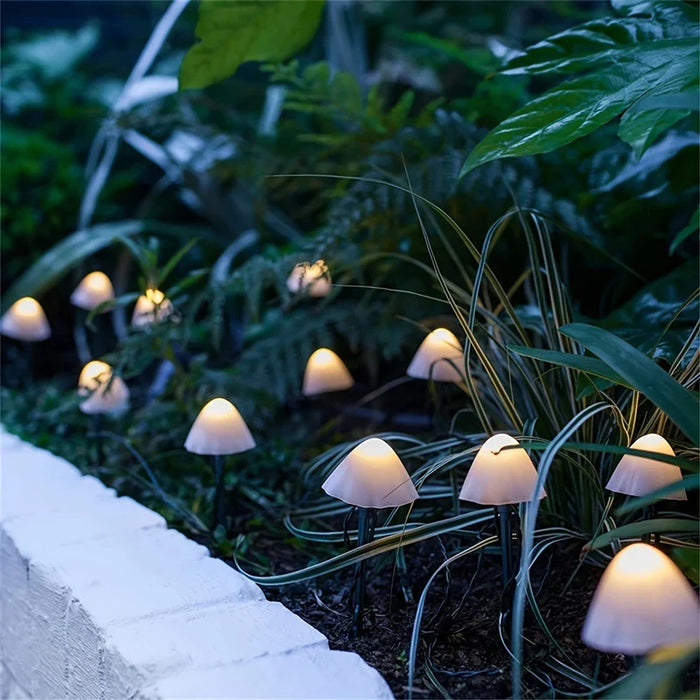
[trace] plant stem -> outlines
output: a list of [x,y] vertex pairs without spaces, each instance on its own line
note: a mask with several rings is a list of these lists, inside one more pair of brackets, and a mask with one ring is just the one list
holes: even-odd
[[[355,587],[353,605],[352,636],[355,637],[361,632],[361,615],[364,604],[366,581],[366,559],[356,564],[355,575]],[[358,508],[358,532],[357,547],[373,542],[376,522],[376,510],[371,508]]]
[[[648,520],[652,519],[656,517],[656,504],[651,504],[651,505],[644,507],[642,513],[642,520]],[[649,533],[642,536],[642,542],[651,543],[653,538],[653,542],[657,547],[660,543],[660,533]]]
[[98,413],[93,415],[93,429],[96,441],[97,457],[97,466],[104,466],[104,445],[102,429],[103,418],[102,414]]
[[225,497],[224,472],[223,455],[215,455],[213,458],[213,464],[215,476],[215,518],[214,527],[226,524],[226,501]]

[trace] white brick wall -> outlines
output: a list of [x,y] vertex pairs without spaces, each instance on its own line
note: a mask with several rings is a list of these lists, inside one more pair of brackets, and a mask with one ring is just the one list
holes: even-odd
[[213,698],[256,697],[392,698],[386,682],[356,654],[329,650],[326,638],[280,604],[267,602],[257,586],[219,560],[210,558],[207,549],[166,528],[163,518],[126,497],[117,498],[115,493],[62,459],[0,431],[0,560],[0,698]]

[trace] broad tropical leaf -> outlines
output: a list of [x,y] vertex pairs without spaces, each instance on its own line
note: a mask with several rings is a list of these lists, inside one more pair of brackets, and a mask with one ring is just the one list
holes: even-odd
[[323,0],[225,0],[206,0],[200,3],[198,23],[195,32],[200,41],[193,46],[184,57],[179,74],[180,89],[202,88],[231,76],[246,61],[274,61],[286,59],[305,46],[315,34],[319,25],[324,4]]
[[672,1],[660,3],[634,2],[616,4],[616,9],[627,16],[594,20],[555,35],[531,47],[508,63],[503,72],[507,74],[558,74],[585,73],[549,90],[507,118],[481,141],[467,157],[462,169],[461,176],[483,164],[499,158],[538,154],[551,151],[590,133],[618,116],[623,115],[618,134],[639,156],[665,131],[696,108],[698,101],[698,76],[697,46],[699,29],[697,8],[683,2]]

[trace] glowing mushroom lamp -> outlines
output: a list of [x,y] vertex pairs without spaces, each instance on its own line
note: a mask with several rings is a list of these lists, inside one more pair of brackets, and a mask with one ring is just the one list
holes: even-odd
[[[654,491],[682,480],[682,474],[678,466],[650,458],[626,454],[621,459],[605,487],[612,492],[635,496],[644,496]],[[641,437],[632,443],[631,448],[671,456],[675,456],[673,449],[667,441],[660,435],[652,433]],[[679,489],[665,496],[668,500],[687,500],[685,489],[679,484]],[[644,520],[654,517],[655,506],[651,505],[644,509]]]
[[320,259],[313,263],[307,262],[299,263],[294,267],[287,280],[287,287],[289,291],[295,294],[303,292],[307,293],[310,297],[325,297],[331,292],[331,280],[328,268],[324,261]]
[[188,433],[184,446],[186,450],[195,454],[212,456],[216,483],[215,490],[215,513],[216,525],[225,524],[226,514],[223,456],[238,453],[254,448],[256,444],[244,420],[234,405],[224,398],[215,398],[207,403],[201,410]]
[[427,335],[416,352],[407,369],[407,375],[416,378],[443,382],[464,383],[464,377],[460,370],[464,365],[463,349],[457,337],[450,331],[444,328],[438,328]]
[[27,342],[36,342],[48,339],[52,333],[45,314],[39,302],[31,297],[23,297],[16,301],[0,319],[0,332],[7,337]]
[[687,642],[697,643],[699,613],[698,598],[689,582],[675,564],[659,549],[643,542],[625,546],[612,560],[605,570],[592,599],[582,631],[582,638],[585,644],[600,651],[630,655],[646,654],[662,646]]
[[[514,504],[533,500],[537,479],[537,473],[532,461],[526,452],[513,437],[502,433],[493,436],[486,440],[479,450],[468,472],[459,496],[460,500],[494,506],[494,516],[500,541],[503,575],[504,592],[513,576],[514,568],[512,544],[513,530],[512,517]],[[537,498],[542,498],[547,495],[542,488]]]
[[142,328],[150,326],[156,322],[164,320],[172,315],[174,310],[171,301],[165,297],[164,293],[157,289],[147,289],[143,295],[139,296],[135,305],[132,317],[132,325],[136,327]]
[[13,303],[0,319],[0,333],[10,338],[21,341],[25,344],[21,362],[24,366],[23,376],[27,384],[31,384],[33,377],[33,343],[48,339],[52,333],[45,314],[39,302],[31,297],[23,297]]
[[[418,494],[400,458],[388,443],[378,438],[369,438],[358,445],[343,459],[322,485],[323,490],[329,495],[353,506],[358,509],[358,530],[357,547],[373,541],[376,523],[377,509],[388,507],[397,507],[409,504],[418,499]],[[364,602],[366,571],[366,561],[361,561],[356,567],[355,593],[353,604],[353,634],[360,632],[360,618]]]
[[[70,299],[71,303],[79,309],[76,316],[74,336],[78,353],[82,360],[87,360],[91,353],[85,326],[87,314],[106,302],[113,300],[115,296],[113,286],[107,275],[100,271],[93,271],[85,276],[71,294]],[[101,349],[98,344],[95,354],[100,354]],[[96,333],[95,341],[99,340],[100,334]]]
[[302,392],[304,396],[312,396],[324,393],[344,390],[350,388],[354,385],[354,381],[346,366],[336,353],[326,348],[319,348],[308,358],[303,379]]
[[108,276],[100,271],[93,271],[84,277],[80,282],[71,295],[70,300],[73,305],[86,311],[90,311],[96,308],[102,303],[113,300],[115,296],[112,284]]
[[117,415],[127,409],[129,401],[129,390],[122,378],[114,375],[111,366],[103,361],[95,360],[89,362],[83,367],[78,380],[78,393],[83,399],[78,406],[83,413],[93,416],[93,426],[96,437],[97,452],[99,465],[103,460],[103,444],[100,432],[101,416],[105,414]]

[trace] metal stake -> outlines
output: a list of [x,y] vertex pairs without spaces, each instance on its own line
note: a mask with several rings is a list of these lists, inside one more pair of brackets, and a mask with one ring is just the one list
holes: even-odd
[[[355,587],[353,605],[352,636],[357,636],[361,631],[361,616],[365,598],[366,576],[366,569],[367,561],[364,560],[355,565]],[[376,521],[376,510],[372,508],[358,508],[358,533],[357,546],[359,547],[373,541],[374,537]]]
[[215,527],[226,524],[226,504],[224,478],[224,464],[222,455],[214,455],[213,460],[213,464],[215,476]]

